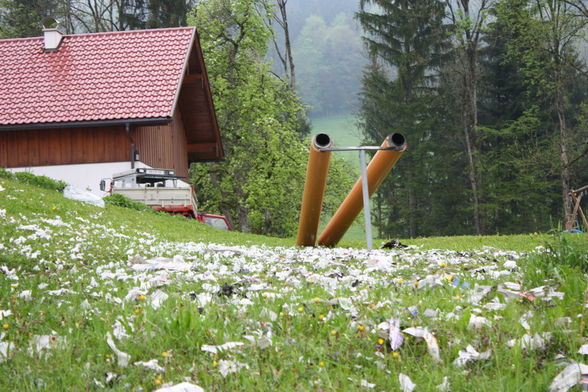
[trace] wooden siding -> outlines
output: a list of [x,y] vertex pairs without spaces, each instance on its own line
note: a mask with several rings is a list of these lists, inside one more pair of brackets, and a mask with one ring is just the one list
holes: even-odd
[[52,129],[4,131],[0,132],[0,167],[25,167],[70,164],[128,161],[130,157],[130,143],[125,134],[124,126],[117,127],[65,128]]
[[136,144],[136,148],[139,154],[139,160],[152,167],[170,169],[175,169],[178,176],[188,176],[188,159],[186,135],[183,123],[178,110],[177,109],[170,124],[151,126],[138,126],[133,130],[132,134]]

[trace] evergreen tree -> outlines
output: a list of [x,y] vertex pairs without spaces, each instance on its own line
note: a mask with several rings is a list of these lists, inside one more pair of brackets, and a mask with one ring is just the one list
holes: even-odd
[[[372,65],[365,75],[360,117],[366,143],[379,145],[386,135],[392,132],[399,132],[406,135],[409,145],[409,150],[398,165],[397,176],[401,182],[396,185],[389,180],[383,183],[377,196],[378,216],[377,224],[381,235],[402,234],[412,236],[422,234],[427,212],[422,199],[430,195],[428,188],[432,174],[427,168],[423,159],[427,156],[433,140],[433,124],[435,120],[430,114],[435,94],[436,78],[435,72],[442,63],[447,43],[447,33],[443,24],[444,4],[436,0],[401,1],[363,0],[360,4],[360,10],[357,16],[366,34],[365,41],[372,58]],[[391,69],[396,71],[395,79],[390,79]],[[398,231],[405,227],[409,228],[407,232]]]
[[186,26],[187,22],[187,16],[194,5],[194,0],[148,0],[147,8],[149,13],[149,17],[146,23],[147,28],[173,27]]
[[57,12],[59,9],[57,0],[4,0],[0,2],[0,37],[6,38],[21,37],[33,37],[42,35],[43,26],[42,21],[49,17],[58,18]]

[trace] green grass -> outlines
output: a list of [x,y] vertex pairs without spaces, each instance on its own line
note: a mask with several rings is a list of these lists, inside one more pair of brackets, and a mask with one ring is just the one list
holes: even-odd
[[[399,390],[398,373],[407,374],[421,391],[434,391],[446,376],[453,391],[545,391],[561,368],[558,354],[583,363],[584,358],[577,352],[588,332],[581,313],[585,315],[588,241],[585,235],[546,235],[427,238],[401,241],[421,247],[416,249],[367,252],[354,248],[304,249],[289,247],[293,240],[218,231],[195,221],[108,205],[103,209],[64,199],[59,192],[0,178],[0,361],[0,390],[38,391],[129,390],[149,391],[188,380],[208,391],[264,391],[363,390],[368,383],[376,384],[373,390]],[[441,363],[435,363],[424,340],[405,334],[405,342],[393,355],[387,330],[378,330],[379,324],[398,318],[402,329],[421,326],[431,332],[438,343]],[[544,285],[564,294],[563,298],[509,299],[503,283],[521,284],[521,291]],[[552,333],[543,348],[536,350],[506,344],[527,334]],[[491,350],[490,358],[457,367],[452,363],[469,344],[480,352]],[[221,345],[227,342],[242,342],[241,348],[212,353],[203,350],[204,345]],[[486,317],[492,325],[478,329],[468,327],[472,315]],[[112,334],[116,349],[131,356],[125,367],[106,340]],[[492,287],[483,299],[471,300],[478,284]],[[134,363],[156,360],[164,373]],[[51,335],[48,346],[37,351],[36,338]],[[181,271],[157,269],[157,262],[182,267]],[[487,304],[496,300],[505,305],[503,310],[488,310]],[[153,306],[153,297],[167,295],[158,308]],[[346,242],[342,245],[362,247],[362,243]],[[550,252],[533,250],[540,244]],[[525,315],[530,331],[520,321]]]

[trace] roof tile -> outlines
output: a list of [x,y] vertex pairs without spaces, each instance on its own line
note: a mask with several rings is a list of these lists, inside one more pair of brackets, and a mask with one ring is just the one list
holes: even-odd
[[0,125],[143,118],[171,117],[185,62],[189,53],[194,34],[194,27],[162,29],[107,33],[72,35],[65,35],[57,52],[43,52],[43,37],[4,40],[0,40]]

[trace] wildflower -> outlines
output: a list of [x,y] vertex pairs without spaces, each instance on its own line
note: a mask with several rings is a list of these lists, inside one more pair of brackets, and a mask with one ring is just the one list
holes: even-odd
[[168,355],[167,351],[163,351],[161,354],[162,357],[167,357]]
[[378,339],[378,344],[381,345],[383,345],[385,342],[385,340],[381,338]]
[[164,378],[160,375],[158,375],[153,381],[154,384],[156,385],[160,385],[162,383],[163,379]]
[[319,314],[321,315],[318,315],[318,319],[319,321],[323,321],[325,317],[323,314]]
[[109,354],[105,354],[105,358],[108,359],[112,358],[111,357],[111,355]]
[[398,279],[396,279],[396,283],[399,284],[405,283],[404,282],[404,280],[400,278]]
[[317,303],[321,301],[322,300],[318,297],[315,297],[314,300],[315,303]]
[[320,361],[319,364],[320,367],[324,367],[325,366],[325,362],[324,361]]
[[13,283],[15,284],[11,284],[11,288],[15,289],[16,288],[18,287],[18,283]]
[[400,353],[397,352],[395,351],[391,353],[392,357],[398,359],[401,357]]
[[303,306],[299,306],[298,308],[298,312],[303,312],[304,311],[304,307]]
[[334,336],[338,334],[338,331],[336,330],[331,330],[330,334]]
[[447,263],[443,262],[438,265],[442,268],[447,267]]
[[360,324],[360,325],[357,326],[357,330],[360,332],[363,332],[365,330],[365,326]]
[[461,299],[461,296],[460,295],[456,295],[455,297],[454,295],[454,299],[459,300]]
[[54,207],[53,205],[51,209],[54,211],[59,209],[59,207],[54,205]]
[[218,362],[215,360],[213,360],[213,363],[212,363],[214,367],[217,367],[218,366]]
[[4,329],[8,329],[10,326],[9,324],[5,323],[2,325],[3,330]]
[[146,296],[145,295],[141,295],[137,298],[140,300],[145,300],[146,298]]
[[134,312],[137,314],[141,313],[142,309],[141,307],[136,307],[138,308],[135,308]]

